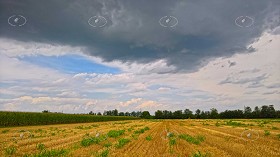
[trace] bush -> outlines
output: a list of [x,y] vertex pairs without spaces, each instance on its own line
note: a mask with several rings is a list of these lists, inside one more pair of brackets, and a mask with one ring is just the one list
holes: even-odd
[[265,136],[269,136],[270,135],[270,131],[266,130],[264,130],[264,134]]
[[205,140],[205,137],[201,135],[196,136],[194,137],[190,135],[186,134],[181,134],[180,133],[179,138],[185,140],[190,143],[198,145]]
[[116,148],[121,148],[122,147],[129,142],[130,142],[130,140],[125,138],[121,138],[120,140],[119,138],[117,145],[116,143]]
[[16,153],[16,148],[13,146],[11,146],[5,149],[5,154],[8,155],[12,155]]
[[191,157],[206,157],[210,156],[209,153],[203,153],[199,151],[194,153],[193,153]]
[[125,132],[125,130],[111,130],[107,133],[108,137],[116,138],[124,134]]
[[151,141],[152,139],[152,137],[150,135],[146,137],[147,142],[148,141]]
[[37,144],[36,148],[41,151],[45,150],[45,145],[41,143],[40,143],[38,144]]

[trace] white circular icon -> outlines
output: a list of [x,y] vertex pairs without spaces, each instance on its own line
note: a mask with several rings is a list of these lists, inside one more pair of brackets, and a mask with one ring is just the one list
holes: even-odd
[[178,135],[178,132],[174,130],[170,131],[172,130],[168,130],[166,129],[162,131],[160,135],[163,140],[174,139],[176,139]]
[[246,16],[240,16],[236,18],[235,23],[238,27],[249,27],[253,25],[254,23],[254,19],[252,17]]
[[20,140],[31,139],[32,137],[32,136],[31,132],[24,130],[20,130],[22,131],[16,131],[12,137],[12,140],[16,142],[16,141]]
[[161,26],[166,27],[175,27],[178,23],[178,19],[176,17],[172,16],[162,16],[164,17],[160,18],[159,23]]
[[24,16],[20,15],[13,15],[9,17],[8,20],[9,25],[14,26],[14,27],[17,26],[21,27],[22,26],[26,24],[27,20]]
[[241,138],[245,140],[248,140],[253,141],[258,139],[259,137],[259,136],[258,132],[257,132],[253,130],[246,130],[241,133]]
[[88,21],[88,24],[93,27],[102,27],[106,25],[107,23],[107,21],[105,17],[101,16],[92,16],[94,17],[90,17]]

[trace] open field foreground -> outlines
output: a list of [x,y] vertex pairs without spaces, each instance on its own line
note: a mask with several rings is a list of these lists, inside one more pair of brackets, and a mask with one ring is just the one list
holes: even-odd
[[189,119],[185,120],[143,120],[108,122],[51,125],[18,127],[0,128],[0,139],[1,143],[0,148],[1,156],[79,156],[99,156],[103,157],[108,156],[130,156],[135,157],[139,156],[152,157],[193,156],[197,157],[201,156],[224,157],[222,156],[245,157],[275,157],[280,156],[280,120],[194,120]]

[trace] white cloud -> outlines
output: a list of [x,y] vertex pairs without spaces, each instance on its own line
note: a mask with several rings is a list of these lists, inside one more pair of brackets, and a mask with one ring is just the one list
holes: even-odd
[[[3,110],[41,111],[47,109],[52,111],[77,112],[101,111],[117,108],[124,111],[140,110],[138,109],[153,111],[159,109],[166,109],[171,110],[189,108],[193,109],[215,107],[224,110],[230,105],[237,107],[250,104],[255,105],[273,104],[278,105],[280,104],[279,82],[280,78],[280,56],[279,49],[280,35],[263,34],[260,40],[251,45],[257,51],[249,54],[241,54],[226,58],[218,58],[210,62],[198,71],[193,73],[164,73],[175,69],[163,60],[148,64],[124,63],[117,62],[105,63],[98,58],[88,57],[103,64],[115,67],[120,67],[123,72],[119,74],[101,74],[93,73],[65,74],[51,69],[39,67],[32,64],[21,61],[13,57],[19,55],[14,52],[25,50],[27,55],[31,51],[35,51],[34,47],[25,47],[23,43],[19,43],[19,47],[10,44],[13,50],[9,50],[1,45],[0,72],[0,83],[7,85],[0,88],[0,109]],[[64,54],[67,49],[62,48],[57,50]],[[229,61],[236,64],[233,66],[229,66]],[[228,79],[227,83],[221,84],[221,82]],[[41,50],[45,54],[50,52]],[[9,51],[12,55],[7,55]],[[279,109],[280,105],[275,107]],[[7,44],[6,40],[3,45]],[[150,88],[154,86],[158,88]]]
[[68,54],[80,54],[84,51],[84,47],[76,47],[65,45],[52,44],[35,42],[25,42],[12,39],[2,38],[0,38],[1,47],[0,48],[0,54],[4,54],[8,56],[9,57],[15,57],[27,55],[35,55],[54,56],[58,56]]

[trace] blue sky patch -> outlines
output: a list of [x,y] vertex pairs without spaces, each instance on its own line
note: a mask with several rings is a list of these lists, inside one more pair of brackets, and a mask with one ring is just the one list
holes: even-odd
[[53,56],[48,56],[38,55],[34,56],[23,56],[18,59],[36,65],[43,67],[54,69],[65,73],[69,73],[73,74],[78,73],[111,73],[113,74],[120,73],[120,70],[117,68],[111,67],[96,63],[91,60],[90,60],[85,57],[77,55],[73,55]]

